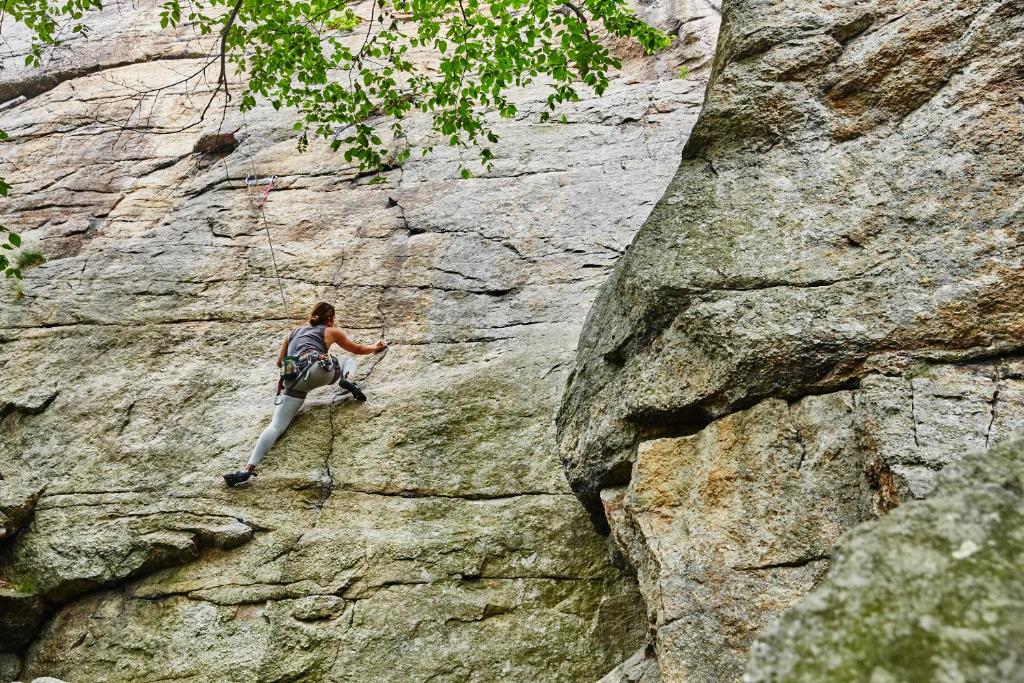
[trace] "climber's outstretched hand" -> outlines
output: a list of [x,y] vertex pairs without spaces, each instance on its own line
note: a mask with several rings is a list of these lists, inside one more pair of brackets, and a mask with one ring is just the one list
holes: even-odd
[[351,340],[341,329],[334,327],[330,327],[325,330],[324,338],[328,348],[333,344],[337,344],[345,351],[358,355],[366,355],[380,352],[386,349],[388,345],[386,341],[382,340],[372,345],[358,343]]

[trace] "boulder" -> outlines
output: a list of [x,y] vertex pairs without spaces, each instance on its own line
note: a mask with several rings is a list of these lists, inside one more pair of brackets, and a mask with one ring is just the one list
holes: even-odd
[[755,635],[815,587],[828,570],[833,542],[852,527],[934,492],[937,473],[970,452],[983,451],[1024,426],[1021,371],[1024,324],[1024,259],[1019,228],[1024,218],[1024,110],[1019,75],[1024,65],[1024,13],[1020,2],[966,0],[727,2],[706,101],[673,180],[599,294],[587,319],[556,423],[563,465],[574,492],[640,579],[662,682],[740,680]]
[[792,2],[759,1],[726,4],[719,47],[705,105],[674,178],[597,299],[581,335],[577,366],[566,390],[558,421],[565,466],[572,486],[603,527],[599,490],[627,482],[639,440],[692,433],[720,417],[772,396],[792,399],[851,386],[896,353],[906,364],[1015,354],[1023,331],[1024,262],[1015,225],[1020,224],[1024,131],[1018,79],[1024,22],[1018,3],[976,0]]
[[30,642],[49,613],[47,606],[40,597],[24,586],[8,587],[6,583],[0,583],[0,653],[16,652]]

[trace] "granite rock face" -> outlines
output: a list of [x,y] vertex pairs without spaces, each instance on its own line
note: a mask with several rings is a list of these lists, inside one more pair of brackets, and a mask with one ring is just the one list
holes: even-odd
[[[263,107],[242,118],[235,110],[191,128],[209,90],[173,86],[139,100],[140,91],[173,83],[202,64],[203,44],[189,32],[160,32],[157,2],[98,12],[89,42],[73,41],[41,73],[5,64],[0,92],[29,99],[0,113],[5,177],[15,186],[1,219],[48,259],[25,273],[22,292],[0,291],[0,486],[43,493],[16,523],[4,521],[0,558],[0,619],[23,618],[16,641],[1,643],[0,672],[24,680],[46,675],[78,681],[209,680],[595,681],[645,645],[643,607],[634,579],[615,567],[560,470],[551,420],[589,304],[667,184],[702,101],[719,14],[704,2],[645,4],[638,9],[680,36],[675,49],[651,59],[621,45],[624,68],[604,97],[573,104],[565,125],[537,123],[546,92],[540,88],[519,93],[519,119],[496,122],[503,139],[493,171],[463,182],[457,172],[473,155],[443,147],[373,180],[321,145],[298,155],[288,116]],[[387,355],[360,359],[367,404],[355,404],[326,389],[313,395],[252,482],[229,491],[219,475],[242,464],[273,408],[275,352],[281,336],[321,298],[337,305],[340,325],[362,342],[385,336],[393,343]],[[251,172],[278,177],[261,218],[242,179]],[[196,146],[203,136],[232,131],[237,145]],[[421,120],[411,126],[415,145],[431,143]],[[676,75],[681,63],[692,69],[686,81]]]
[[657,660],[645,646],[603,677],[598,683],[660,683],[660,673]]
[[908,504],[879,521],[864,524],[843,538],[834,549],[833,565],[824,584],[767,630],[754,646],[745,681],[756,683],[774,681],[1022,681],[1024,676],[1024,578],[1020,571],[1024,558],[1024,443],[1018,440],[980,456],[963,459],[944,470],[937,491],[927,500]]
[[1024,416],[1024,407],[1011,398],[1024,392],[1024,366],[1018,361],[968,365],[940,365],[918,368],[913,378],[876,373],[866,376],[857,389],[808,396],[793,402],[772,398],[717,420],[694,435],[641,441],[629,485],[603,489],[602,504],[616,545],[636,570],[647,602],[663,680],[736,680],[742,671],[752,639],[778,615],[812,590],[825,575],[835,542],[844,532],[910,499],[931,494],[940,469],[1003,438]]
[[574,491],[640,578],[662,682],[739,680],[754,636],[820,582],[840,534],[909,500],[931,494],[939,471],[969,452],[984,450],[1023,426],[1021,355],[1024,326],[1024,156],[1024,4],[1019,1],[724,2],[721,34],[706,101],[675,177],[596,300],[582,333],[577,360],[557,419],[563,463]]
[[42,491],[34,486],[27,486],[18,482],[11,482],[0,480],[0,542],[18,532],[32,513]]

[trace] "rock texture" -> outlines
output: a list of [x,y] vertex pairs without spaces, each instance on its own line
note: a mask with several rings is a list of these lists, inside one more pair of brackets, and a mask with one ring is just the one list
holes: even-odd
[[[544,89],[519,93],[520,118],[496,123],[503,137],[493,171],[464,182],[456,176],[474,153],[443,148],[372,180],[321,145],[297,155],[288,115],[261,108],[243,118],[229,107],[219,131],[233,131],[238,146],[198,146],[203,136],[218,133],[219,117],[194,126],[211,84],[171,85],[200,66],[206,46],[186,28],[178,35],[159,31],[157,2],[105,9],[92,17],[93,37],[55,54],[40,73],[5,62],[0,99],[25,94],[29,100],[2,113],[4,176],[15,185],[2,219],[49,259],[26,272],[22,293],[0,292],[0,472],[5,486],[44,492],[0,547],[0,615],[23,621],[0,646],[3,680],[49,675],[77,681],[207,680],[512,681],[596,681],[644,644],[644,613],[634,580],[615,568],[560,471],[551,420],[588,304],[675,171],[683,141],[700,107],[718,14],[706,3],[652,3],[639,8],[679,35],[678,48],[652,60],[622,46],[624,70],[602,99],[585,99],[567,110],[568,125],[538,124]],[[243,462],[272,409],[277,341],[320,298],[337,304],[340,324],[364,342],[383,335],[394,343],[386,356],[366,359],[360,371],[370,402],[356,405],[325,390],[313,396],[251,485],[226,491],[219,475]],[[253,172],[278,176],[262,225],[242,179]],[[413,144],[431,143],[425,125],[413,123]],[[677,78],[679,64],[691,66],[690,79]]]
[[1019,440],[984,455],[966,459],[948,467],[935,494],[926,501],[911,503],[879,521],[865,524],[844,537],[836,547],[832,567],[824,584],[780,619],[755,644],[745,680],[751,683],[774,681],[1024,681],[1024,578],[1020,571],[1024,558],[1024,443]]
[[29,486],[16,482],[8,482],[0,479],[0,541],[12,536],[18,532],[31,514],[42,491],[33,486]]
[[827,571],[832,547],[842,533],[912,497],[931,494],[937,472],[967,452],[978,451],[1004,437],[1024,416],[1024,407],[1010,398],[1024,391],[1024,367],[1019,360],[992,364],[931,366],[910,377],[870,374],[857,389],[809,396],[793,402],[773,398],[720,419],[693,435],[640,442],[629,485],[603,489],[602,501],[615,543],[638,572],[658,646],[662,680],[733,680],[742,671],[751,639],[779,614],[817,585]]
[[706,102],[675,178],[604,287],[588,317],[558,421],[564,465],[573,488],[640,577],[663,682],[738,680],[755,634],[822,580],[836,538],[854,525],[934,489],[937,471],[968,452],[984,449],[1024,425],[1021,372],[1024,179],[1024,7],[1020,0],[776,2],[725,2],[720,40]]
[[657,683],[660,679],[660,673],[657,660],[645,646],[639,650],[633,655],[602,678],[598,683]]

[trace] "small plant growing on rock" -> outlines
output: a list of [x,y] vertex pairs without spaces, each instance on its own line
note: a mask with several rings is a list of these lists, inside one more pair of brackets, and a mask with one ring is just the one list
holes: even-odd
[[18,269],[23,270],[39,265],[45,262],[46,258],[40,251],[33,249],[25,249],[20,251],[15,260]]
[[911,367],[905,372],[904,377],[908,380],[912,380],[918,378],[931,376],[932,372],[932,365],[926,361],[919,361]]

